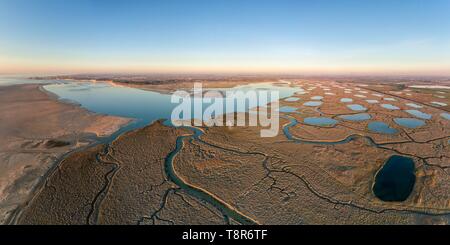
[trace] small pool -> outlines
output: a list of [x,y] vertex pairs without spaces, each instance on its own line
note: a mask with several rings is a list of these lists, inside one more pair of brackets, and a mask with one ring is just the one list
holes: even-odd
[[284,107],[280,107],[279,110],[280,112],[289,113],[297,111],[297,108],[296,107],[286,106],[282,106]]
[[442,115],[440,116],[447,120],[450,120],[450,113],[443,113],[439,114]]
[[371,119],[371,118],[370,114],[366,113],[358,113],[360,114],[343,115],[342,115],[338,117],[344,120],[353,121],[362,121]]
[[411,128],[417,128],[425,125],[425,121],[413,118],[394,118],[394,122],[399,125],[404,127]]
[[340,102],[344,103],[348,103],[353,102],[353,99],[349,98],[344,98],[340,99]]
[[406,105],[413,108],[418,108],[416,109],[420,108],[423,108],[423,106],[413,103],[406,103]]
[[395,128],[392,128],[387,124],[383,122],[377,121],[373,121],[375,122],[370,122],[368,125],[368,129],[373,132],[377,133],[386,134],[394,134],[398,132]]
[[314,96],[310,98],[313,100],[322,100],[323,98],[323,96]]
[[307,102],[306,102],[302,105],[307,106],[313,107],[322,105],[323,102],[319,101],[309,101]]
[[304,123],[306,124],[318,126],[334,126],[339,121],[330,118],[324,117],[309,117],[304,119]]
[[285,101],[290,102],[295,102],[301,99],[297,98],[298,97],[291,97],[286,99],[285,100]]
[[406,110],[406,112],[418,118],[424,119],[428,120],[432,118],[433,117],[429,114],[422,112],[418,110]]
[[346,106],[352,110],[357,111],[363,111],[367,110],[367,108],[361,105],[357,104],[350,104],[352,105],[348,105]]
[[400,108],[396,106],[389,104],[382,104],[381,106],[384,108],[391,110],[399,110]]
[[396,155],[390,157],[387,161],[377,173],[375,177],[375,182],[373,186],[373,192],[380,200],[390,202],[396,202],[405,201],[410,195],[414,187],[416,181],[415,168],[415,164],[412,158]]

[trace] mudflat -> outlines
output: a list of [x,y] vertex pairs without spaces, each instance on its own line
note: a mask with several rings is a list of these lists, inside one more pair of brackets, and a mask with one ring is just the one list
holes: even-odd
[[[147,127],[126,133],[107,145],[72,154],[61,163],[58,170],[48,177],[47,184],[23,210],[16,222],[20,224],[245,224],[251,223],[262,224],[448,224],[450,220],[449,170],[448,165],[450,128],[448,119],[441,116],[447,108],[433,106],[415,99],[421,92],[386,85],[366,86],[350,83],[293,81],[289,86],[300,86],[304,90],[290,97],[299,100],[283,100],[280,106],[290,106],[298,110],[281,113],[279,133],[276,137],[260,138],[261,127],[208,127],[174,128],[157,121]],[[378,199],[373,190],[377,175],[393,155],[401,155],[413,161],[415,184],[406,200],[389,202]],[[412,103],[418,104],[422,113],[432,115],[423,126],[414,129],[395,124],[395,119],[412,116],[407,111]],[[335,118],[336,125],[316,125],[307,123],[306,118]],[[371,131],[370,122],[383,122],[396,133]],[[364,112],[369,114],[371,119],[357,120],[341,120],[341,115],[356,115]],[[344,96],[352,98],[352,104],[363,106],[363,110],[354,110],[341,100]],[[305,102],[318,99],[323,103],[318,106],[305,106]],[[394,110],[382,107],[381,103],[390,103],[400,109]],[[448,104],[447,97],[438,101]],[[398,96],[401,92],[405,97]]]
[[127,133],[121,136],[108,145],[100,145],[85,151],[72,154],[61,163],[58,170],[48,178],[47,184],[24,211],[19,220],[18,224],[181,224],[185,223],[194,224],[225,224],[222,215],[209,204],[190,196],[183,190],[170,181],[164,170],[165,157],[174,150],[177,137],[191,133],[187,130],[164,126],[159,120],[151,125],[141,129]]
[[59,159],[68,152],[76,150],[95,142],[96,136],[106,136],[114,132],[131,119],[94,114],[76,105],[58,101],[56,97],[46,92],[38,84],[26,84],[0,87],[0,223],[8,222],[15,214],[19,207],[25,205],[34,191]]

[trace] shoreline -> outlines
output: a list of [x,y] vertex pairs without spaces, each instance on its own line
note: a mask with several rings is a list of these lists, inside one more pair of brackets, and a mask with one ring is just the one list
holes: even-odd
[[[39,90],[46,94],[51,98],[55,100],[60,103],[62,103],[70,105],[77,107],[85,112],[95,116],[112,117],[122,118],[127,120],[129,120],[118,127],[118,128],[114,130],[103,135],[96,135],[96,136],[100,142],[102,138],[106,138],[121,130],[121,128],[125,127],[134,122],[138,120],[139,119],[134,118],[130,118],[115,116],[110,115],[91,111],[84,107],[79,103],[75,101],[60,99],[60,97],[56,94],[50,91],[45,89],[44,86],[49,84],[35,84],[38,85]],[[50,84],[54,84],[55,83],[50,83]]]
[[[102,139],[107,138],[133,122],[134,119],[105,115],[89,111],[77,104],[62,100],[55,94],[48,91],[43,87],[47,84],[13,84],[0,87],[1,92],[5,94],[1,99],[2,104],[0,110],[4,115],[0,129],[2,151],[0,151],[0,155],[4,162],[1,166],[2,174],[0,178],[0,223],[11,224],[19,217],[22,210],[34,197],[45,184],[48,177],[57,169],[59,164],[69,155],[105,143]],[[57,142],[55,146],[51,144]]]

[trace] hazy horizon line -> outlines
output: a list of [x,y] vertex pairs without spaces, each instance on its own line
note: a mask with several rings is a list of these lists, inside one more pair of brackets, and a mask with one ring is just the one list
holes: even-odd
[[325,72],[320,73],[316,72],[231,72],[233,71],[225,72],[166,72],[158,72],[154,71],[144,72],[110,72],[98,71],[96,72],[18,72],[0,72],[0,76],[26,76],[31,77],[72,76],[151,76],[214,76],[245,77],[262,77],[266,76],[277,77],[292,77],[290,78],[299,77],[389,77],[396,78],[400,77],[415,78],[431,77],[436,78],[443,78],[450,79],[450,74],[426,73],[421,73],[419,72],[415,73],[373,72],[343,72],[341,73]]

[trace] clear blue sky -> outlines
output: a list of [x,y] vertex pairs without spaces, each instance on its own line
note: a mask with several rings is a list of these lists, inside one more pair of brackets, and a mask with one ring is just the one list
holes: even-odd
[[450,74],[450,0],[403,0],[307,1],[295,0],[291,1],[239,0],[172,0],[148,1],[130,0],[126,1],[112,0],[0,0],[0,73],[29,72],[106,72],[235,72],[362,73],[399,73]]

